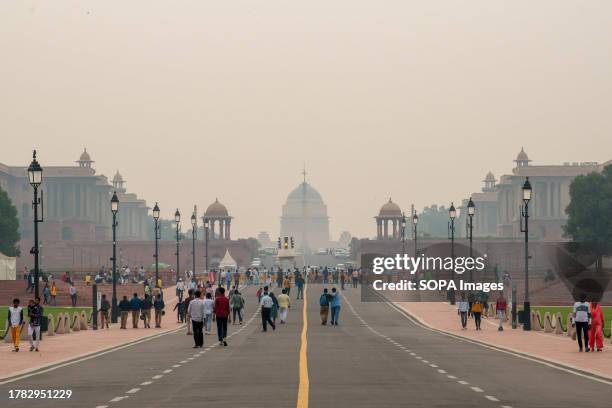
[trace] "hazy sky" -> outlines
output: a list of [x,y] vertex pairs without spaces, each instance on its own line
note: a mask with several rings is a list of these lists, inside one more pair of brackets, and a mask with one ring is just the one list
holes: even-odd
[[481,180],[489,169],[497,176],[509,172],[522,144],[535,164],[612,160],[612,1],[536,1],[284,0],[178,1],[162,0],[5,0],[0,3],[0,163],[26,165],[35,146],[42,166],[73,163],[86,146],[99,173],[110,175],[118,168],[127,180],[127,188],[150,202],[159,201],[163,216],[170,217],[177,206],[187,214],[195,203],[204,208],[218,196],[234,217],[234,235],[253,235],[264,229],[277,236],[281,206],[288,192],[300,182],[302,164],[305,160],[311,182],[321,193],[327,203],[333,239],[345,228],[362,237],[375,234],[374,215],[389,196],[405,208],[460,200],[481,187]]

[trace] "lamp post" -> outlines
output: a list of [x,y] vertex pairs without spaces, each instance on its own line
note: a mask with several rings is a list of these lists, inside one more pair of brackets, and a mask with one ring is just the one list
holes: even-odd
[[34,211],[34,245],[29,252],[34,255],[34,281],[35,297],[39,297],[39,253],[38,230],[38,223],[43,222],[43,217],[38,217],[38,206],[43,204],[42,193],[40,199],[38,196],[38,189],[42,182],[42,176],[43,170],[36,158],[37,150],[33,150],[33,158],[27,170],[30,185],[33,187],[34,197],[32,204]]
[[414,250],[414,256],[416,260],[418,252],[417,249],[417,236],[418,216],[416,212],[416,211],[415,211],[412,218],[413,224],[413,230]]
[[[454,260],[455,258],[454,249],[455,223],[456,214],[456,210],[453,203],[451,201],[451,205],[449,209],[449,218],[450,220],[448,224],[449,235],[449,239],[451,239],[451,256],[453,267],[450,271],[450,281],[454,281]],[[455,292],[452,287],[449,291],[449,296],[450,304],[453,305],[455,304]]]
[[524,206],[521,210],[521,221],[524,219],[524,224],[521,222],[521,232],[524,232],[524,256],[525,284],[523,315],[523,329],[527,331],[531,330],[530,312],[529,289],[529,283],[528,262],[529,258],[528,237],[529,231],[528,227],[529,209],[529,202],[532,197],[532,187],[527,176],[525,182],[522,188]]
[[112,294],[111,323],[117,323],[118,319],[118,310],[117,299],[116,286],[117,282],[116,245],[116,228],[117,226],[116,217],[119,207],[119,200],[117,196],[116,192],[114,192],[110,202],[111,206],[112,218],[112,247],[113,245],[112,254],[112,277],[113,281]]
[[402,213],[402,218],[400,222],[401,230],[402,251],[402,255],[406,254],[405,248],[406,234],[406,218],[405,213]]
[[208,275],[209,261],[208,253],[209,237],[209,220],[205,218],[204,220],[205,244],[205,271]]
[[193,277],[195,277],[196,265],[195,248],[195,244],[197,237],[197,220],[195,212],[194,212],[191,217],[192,233],[192,269]]
[[178,207],[175,213],[176,235],[176,282],[180,281],[179,280],[179,251],[180,229],[180,219],[181,215],[178,209]]
[[157,289],[159,282],[159,254],[158,241],[160,238],[160,231],[159,224],[160,210],[157,201],[153,209],[153,216],[155,224],[154,227],[155,231],[155,252],[154,256],[155,262],[155,286]]
[[[475,205],[471,197],[470,198],[467,207],[468,213],[467,226],[469,242],[469,257],[473,260],[473,218],[475,214],[475,209],[476,211]],[[473,282],[473,268],[470,268],[469,282]]]

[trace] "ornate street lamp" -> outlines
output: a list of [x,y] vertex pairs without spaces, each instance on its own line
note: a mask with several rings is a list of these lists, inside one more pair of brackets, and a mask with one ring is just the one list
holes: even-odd
[[112,296],[111,323],[117,323],[119,311],[118,312],[117,297],[116,286],[117,282],[116,245],[116,229],[117,225],[116,216],[119,209],[119,200],[117,196],[116,192],[114,192],[110,202],[111,206],[112,218],[112,259],[112,280],[113,278]]
[[416,260],[417,254],[417,234],[418,220],[418,216],[415,209],[412,219],[413,225],[413,230],[414,250],[414,256]]
[[[476,211],[475,205],[471,197],[470,197],[469,201],[467,205],[468,215],[467,224],[469,243],[469,254],[470,258],[473,258],[473,218],[475,214],[475,209]],[[471,267],[469,278],[470,282],[473,282],[473,270]]]
[[[33,159],[27,170],[29,182],[34,191],[34,198],[32,203],[34,210],[34,245],[29,252],[34,255],[34,279],[35,297],[39,297],[39,256],[38,223],[43,222],[44,218],[42,213],[43,197],[42,190],[41,193],[41,198],[38,197],[38,189],[42,182],[42,176],[43,170],[36,158],[37,150],[33,150]],[[41,205],[41,217],[38,216],[38,206]]]
[[195,251],[197,235],[197,220],[195,212],[194,212],[191,217],[192,233],[192,269],[193,277],[195,277],[196,269],[196,262]]
[[400,223],[401,236],[402,246],[402,255],[406,253],[405,249],[406,231],[406,218],[405,213],[402,212],[402,217]]
[[158,242],[160,238],[160,227],[159,223],[160,213],[160,209],[156,201],[153,211],[153,216],[155,224],[154,228],[155,238],[155,252],[154,256],[155,262],[155,287],[159,287],[159,253]]
[[[454,226],[455,219],[457,215],[456,209],[451,201],[451,205],[449,209],[449,218],[450,220],[448,224],[449,239],[451,239],[451,256],[453,264],[453,268],[450,271],[450,281],[454,281],[454,261],[455,257],[454,250],[455,224]],[[453,288],[451,288],[448,293],[451,306],[455,304],[455,292]]]
[[208,277],[208,268],[209,264],[208,257],[209,235],[209,220],[205,218],[204,220],[205,244],[205,271]]
[[528,227],[529,211],[529,203],[532,198],[532,187],[529,181],[529,177],[527,177],[522,188],[523,202],[524,204],[521,210],[521,232],[524,232],[524,253],[525,286],[523,315],[523,329],[527,331],[531,330],[530,308],[529,293],[529,283],[528,262],[529,258],[528,237],[529,231]]
[[176,282],[180,281],[179,280],[179,259],[180,261],[179,255],[179,251],[180,229],[180,221],[181,215],[178,209],[178,207],[175,213],[176,235]]

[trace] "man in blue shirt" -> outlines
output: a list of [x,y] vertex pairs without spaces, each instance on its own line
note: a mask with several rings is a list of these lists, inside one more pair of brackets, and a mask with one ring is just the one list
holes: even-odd
[[137,329],[138,327],[139,320],[140,316],[141,300],[139,298],[137,293],[133,293],[133,297],[130,301],[130,309],[132,313],[132,320],[133,328]]
[[332,288],[331,311],[331,324],[334,325],[338,325],[339,316],[341,305],[341,296],[340,292],[337,291],[335,287],[333,288]]

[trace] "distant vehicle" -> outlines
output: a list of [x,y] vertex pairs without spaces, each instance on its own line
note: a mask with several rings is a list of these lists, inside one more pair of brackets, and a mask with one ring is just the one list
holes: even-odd
[[327,253],[328,253],[326,248],[319,248],[316,253],[318,255],[327,255]]

